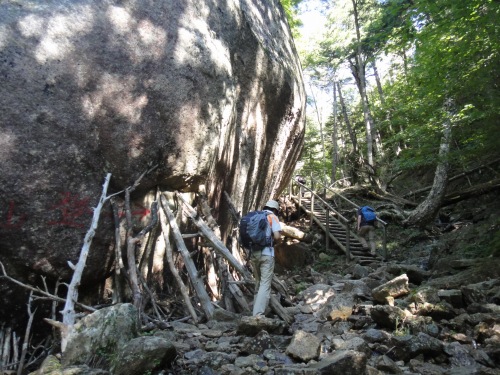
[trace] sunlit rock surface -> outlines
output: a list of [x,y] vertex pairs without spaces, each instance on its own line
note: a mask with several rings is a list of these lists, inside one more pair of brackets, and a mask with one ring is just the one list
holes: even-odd
[[[237,1],[184,0],[180,1],[125,0],[19,1],[0,2],[0,237],[0,257],[11,276],[35,282],[34,274],[68,277],[72,273],[66,261],[76,262],[107,172],[112,174],[109,194],[131,185],[148,168],[157,165],[153,173],[145,177],[132,197],[133,221],[140,226],[147,222],[149,205],[144,197],[157,186],[170,190],[197,191],[199,184],[205,184],[214,214],[224,229],[227,213],[222,192],[227,192],[242,211],[259,206],[282,189],[290,178],[303,143],[305,96],[299,62],[283,11],[276,1],[241,0]],[[113,229],[111,209],[106,204],[88,260],[84,282],[102,279],[112,263]],[[9,312],[6,319],[20,313],[9,308],[17,295],[1,283],[2,309]]]

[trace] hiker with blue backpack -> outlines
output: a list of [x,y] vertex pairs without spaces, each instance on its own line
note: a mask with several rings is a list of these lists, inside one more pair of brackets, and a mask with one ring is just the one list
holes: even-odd
[[[358,209],[357,214],[357,229],[359,234],[359,238],[362,245],[364,249],[370,248],[371,255],[376,255],[375,233],[375,223],[377,217],[375,211],[372,207],[368,206],[363,206]],[[367,237],[370,246],[368,246]]]
[[270,298],[275,261],[274,254],[274,244],[281,239],[281,233],[282,228],[278,219],[279,209],[279,203],[274,200],[270,200],[265,205],[261,211],[253,211],[244,216],[240,222],[240,244],[248,251],[253,270],[255,281],[255,290],[253,308],[253,316],[265,316],[265,312]]

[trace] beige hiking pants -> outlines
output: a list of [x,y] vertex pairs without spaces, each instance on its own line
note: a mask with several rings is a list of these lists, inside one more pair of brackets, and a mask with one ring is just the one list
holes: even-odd
[[253,307],[253,316],[261,315],[265,315],[265,311],[268,305],[270,297],[273,274],[274,270],[275,260],[273,256],[263,255],[261,251],[252,252],[251,261],[254,275],[256,283],[255,286],[254,302]]
[[361,226],[359,232],[360,241],[362,245],[364,248],[368,248],[368,245],[366,239],[368,237],[369,244],[370,246],[370,250],[372,254],[375,254],[376,247],[375,240],[375,227],[371,225],[364,225],[366,226]]

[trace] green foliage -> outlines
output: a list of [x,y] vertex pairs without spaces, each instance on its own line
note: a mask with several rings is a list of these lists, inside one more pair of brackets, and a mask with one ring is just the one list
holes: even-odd
[[305,146],[302,155],[302,160],[304,163],[302,169],[297,173],[308,176],[312,174],[316,176],[322,176],[324,171],[331,169],[331,160],[324,161],[323,159],[321,143],[321,136],[319,130],[319,126],[309,118],[306,121]]
[[[500,138],[497,134],[500,110],[500,29],[497,25],[500,14],[500,2],[492,0],[400,0],[358,1],[362,57],[367,61],[379,61],[382,54],[390,56],[391,79],[382,82],[383,98],[373,84],[369,85],[369,103],[375,126],[382,142],[382,152],[376,154],[376,163],[392,170],[413,170],[417,168],[433,168],[437,163],[443,123],[450,123],[452,127],[452,143],[447,158],[450,165],[461,170],[496,157],[500,144]],[[359,51],[355,35],[352,2],[335,2],[328,22],[330,26],[316,50],[309,51],[302,64],[317,82],[332,81]],[[307,171],[321,176],[325,169],[330,172],[333,146],[331,138],[332,128],[330,119],[325,125],[326,159],[322,158],[318,131],[308,131],[304,160]],[[348,114],[358,142],[358,160],[363,157],[366,148],[363,115],[358,96],[346,96]],[[343,142],[339,150],[339,164],[346,168],[354,163],[342,164],[355,159],[351,153],[353,148],[340,111],[337,120],[339,137]],[[354,168],[351,173],[359,173]]]
[[295,38],[297,36],[299,27],[302,25],[300,18],[298,17],[297,6],[304,0],[280,0],[281,5],[282,5],[284,10],[291,30]]
[[103,347],[101,346],[97,348],[88,362],[87,365],[92,368],[100,368],[107,369],[112,368],[116,364],[117,358],[117,354],[114,348],[109,347],[105,346]]
[[325,257],[320,257],[316,260],[314,265],[316,270],[317,269],[320,272],[326,272],[331,270],[332,268],[332,258],[328,256]]
[[[408,75],[383,88],[387,101],[375,112],[380,124],[380,129],[387,134],[386,148],[391,149],[397,144],[405,144],[397,162],[401,168],[413,168],[418,166],[435,164],[439,139],[439,127],[448,117],[453,123],[454,146],[449,156],[451,163],[463,164],[492,153],[499,145],[495,125],[498,121],[499,97],[498,81],[499,41],[499,32],[494,20],[499,16],[499,6],[491,1],[478,1],[456,2],[448,0],[433,1],[427,0],[415,1],[410,8],[408,1],[386,1],[386,7],[392,11],[399,4],[398,15],[406,14],[412,21],[416,32],[414,36],[414,53]],[[453,99],[455,112],[450,115],[443,110],[445,100]],[[390,118],[383,119],[384,113],[390,113]],[[387,130],[392,126],[392,133]],[[406,36],[413,35],[407,31]]]
[[304,282],[300,282],[296,284],[295,285],[295,294],[298,294],[307,289],[308,285],[308,284]]

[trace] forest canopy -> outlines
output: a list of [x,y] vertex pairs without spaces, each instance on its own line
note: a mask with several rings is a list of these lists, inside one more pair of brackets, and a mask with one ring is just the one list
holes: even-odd
[[[315,43],[312,48],[309,35],[307,50],[303,47],[300,34],[297,39],[305,74],[310,83],[307,122],[307,141],[303,156],[302,174],[311,174],[332,184],[369,182],[384,189],[395,174],[419,168],[436,167],[445,158],[450,167],[461,170],[493,158],[498,154],[499,86],[499,30],[498,25],[500,3],[492,0],[347,0],[320,2],[327,17],[323,34],[314,36]],[[318,113],[321,109],[313,92],[326,92],[331,107],[327,118]],[[445,137],[449,145],[447,152],[439,153]]]

